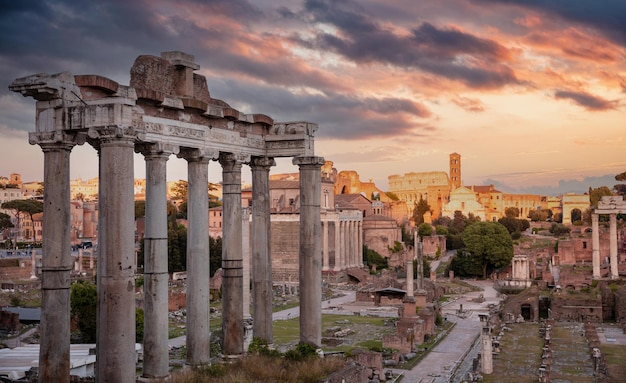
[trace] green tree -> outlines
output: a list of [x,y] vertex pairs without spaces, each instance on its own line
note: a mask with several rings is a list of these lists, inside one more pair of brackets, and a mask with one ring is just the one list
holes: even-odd
[[138,343],[142,343],[143,342],[144,334],[144,310],[141,308],[136,308],[136,340],[134,340]]
[[217,238],[209,237],[209,248],[210,270],[210,275],[213,276],[218,269],[222,267],[222,238],[220,237]]
[[435,229],[437,235],[443,235],[445,236],[449,234],[448,228],[442,225],[437,225]]
[[429,205],[426,200],[424,200],[420,195],[420,197],[419,201],[415,204],[412,216],[415,225],[418,226],[423,223],[424,223],[424,215],[429,212],[431,212],[431,209]]
[[[422,272],[424,278],[430,278],[431,266],[430,262],[426,257],[422,257],[422,266],[423,274]],[[417,261],[418,260],[414,259],[412,265],[413,263],[413,275],[417,277]]]
[[421,237],[431,236],[433,232],[433,228],[430,224],[426,223],[423,223],[418,226],[418,235]]
[[602,196],[612,196],[613,194],[611,190],[608,187],[604,186],[600,186],[602,187],[594,188],[589,187],[589,194],[591,208],[592,207],[597,209],[598,203]]
[[[1,209],[14,210],[15,212],[15,216],[18,221],[18,228],[19,224],[20,215],[27,214],[30,218],[33,223],[33,215],[39,213],[43,212],[43,203],[39,201],[31,199],[23,199],[21,200],[14,200],[5,202],[0,205]],[[33,241],[35,233],[33,229],[32,234]]]
[[513,257],[513,246],[511,236],[506,228],[502,224],[495,222],[476,222],[466,227],[462,235],[462,238],[465,245],[465,249],[481,264],[482,268],[483,278],[487,278],[487,272],[506,266],[510,263]]
[[363,246],[364,264],[368,266],[368,268],[372,269],[372,266],[376,266],[376,270],[384,269],[388,268],[388,262],[387,258],[381,256],[380,254],[373,250],[368,248],[367,246]]
[[146,205],[146,201],[144,200],[136,200],[134,202],[135,216],[135,220],[145,217]]
[[70,308],[72,317],[76,318],[76,323],[84,343],[96,343],[96,321],[97,291],[96,286],[91,283],[83,281],[77,281],[71,285],[70,300]]
[[505,209],[505,216],[508,218],[515,218],[519,217],[520,213],[520,212],[519,208],[515,207],[509,207]]
[[546,221],[548,218],[548,210],[534,209],[536,210],[530,210],[528,215],[531,221],[535,222],[540,221]]
[[551,227],[549,228],[549,232],[558,237],[566,234],[570,233],[571,229],[567,226],[563,224],[559,223],[552,223]]
[[0,213],[0,233],[2,233],[5,229],[14,227],[14,226],[11,221],[11,219],[9,215],[4,213]]
[[454,271],[454,275],[460,277],[479,277],[483,274],[482,265],[478,257],[474,257],[471,253],[463,250],[457,250],[457,254],[452,258],[446,270],[446,274],[449,274],[449,271]]

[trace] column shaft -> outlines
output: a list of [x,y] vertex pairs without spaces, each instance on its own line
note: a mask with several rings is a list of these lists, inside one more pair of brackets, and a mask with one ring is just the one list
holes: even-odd
[[593,279],[597,279],[601,278],[600,265],[601,261],[600,261],[599,238],[599,218],[598,214],[593,213],[591,214],[592,222],[592,259]]
[[98,264],[98,319],[96,382],[111,382],[130,383],[135,382],[135,309],[134,276],[135,269],[134,224],[133,139],[129,137],[105,137],[100,140],[100,201],[103,205],[100,210],[102,234],[99,244],[100,248]]
[[619,279],[618,268],[618,254],[617,239],[617,235],[616,214],[609,214],[610,220],[610,261],[611,279]]
[[271,228],[269,175],[270,167],[276,164],[273,158],[254,158],[251,163],[252,177],[252,264],[253,307],[254,315],[253,336],[263,339],[269,343],[273,343],[272,318],[272,301],[273,297],[272,282],[271,247]]
[[321,243],[320,239],[321,231],[320,209],[321,189],[321,167],[325,160],[321,157],[294,157],[293,163],[299,165],[300,177],[300,234],[299,263],[300,303],[300,341],[316,346],[321,346],[321,312],[322,284],[321,272],[322,266]]
[[70,252],[70,230],[66,229],[71,226],[70,210],[69,161],[72,145],[64,144],[40,144],[44,152],[44,203],[43,226],[42,289],[41,321],[40,326],[39,382],[55,382],[66,383],[70,381],[70,273],[72,266],[72,260]]
[[222,257],[223,280],[222,293],[222,308],[223,354],[233,356],[243,354],[244,329],[243,324],[243,274],[241,232],[241,164],[232,154],[221,154],[219,162],[222,166],[223,182],[223,234]]
[[338,215],[337,219],[334,224],[334,263],[333,270],[337,271],[341,270],[341,254],[342,250],[341,233],[341,222]]
[[329,221],[322,221],[322,240],[323,262],[322,271],[326,271],[330,270],[329,259],[329,246],[328,242],[329,236]]
[[210,334],[209,313],[210,288],[209,284],[210,268],[209,258],[208,215],[208,164],[210,160],[200,154],[191,153],[187,158],[188,164],[188,203],[187,207],[188,225],[187,254],[186,258],[187,268],[187,336],[186,340],[187,350],[187,356],[186,363],[195,366],[209,363]]
[[146,162],[146,198],[145,221],[144,256],[144,338],[143,342],[144,350],[143,377],[160,379],[169,376],[168,323],[168,257],[167,234],[167,204],[166,163],[170,153],[144,153]]

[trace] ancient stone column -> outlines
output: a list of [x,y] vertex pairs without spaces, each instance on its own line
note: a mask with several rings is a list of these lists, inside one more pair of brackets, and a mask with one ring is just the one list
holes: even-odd
[[269,343],[273,343],[272,320],[272,302],[273,298],[271,256],[271,228],[269,174],[271,166],[275,165],[274,158],[253,158],[250,164],[252,175],[252,266],[253,311],[254,313],[253,336],[263,339]]
[[168,323],[168,249],[166,163],[171,153],[178,152],[177,148],[171,147],[161,144],[140,146],[135,149],[143,154],[146,162],[146,195],[145,218],[144,259],[144,334],[143,344],[144,348],[143,373],[142,377],[146,380],[152,379],[159,380],[166,378],[169,374]]
[[243,323],[243,305],[242,301],[243,287],[243,274],[241,232],[241,169],[242,163],[235,154],[221,153],[219,159],[222,168],[223,180],[223,232],[222,255],[223,283],[222,288],[222,318],[223,342],[223,352],[225,356],[237,356],[243,353],[244,334]]
[[346,258],[347,260],[346,254],[347,256],[346,235],[346,222],[342,220],[340,222],[339,220],[340,230],[340,248],[339,259],[340,269],[343,270],[347,269],[347,263]]
[[251,266],[250,249],[251,245],[250,230],[250,209],[247,207],[242,207],[241,214],[241,218],[242,232],[241,236],[242,242],[242,263],[243,283],[242,281],[243,289],[243,300],[242,298],[243,306],[243,318],[251,320],[250,306],[251,302],[250,286],[251,278]]
[[609,215],[610,221],[610,263],[611,279],[619,279],[618,268],[618,254],[617,239],[617,235],[616,214],[614,213]]
[[338,216],[334,226],[335,230],[334,231],[334,249],[335,253],[334,260],[334,270],[337,271],[341,270],[342,266],[341,259],[342,248],[341,231],[341,222]]
[[329,245],[328,241],[329,237],[329,221],[322,221],[322,250],[323,254],[322,271],[326,271],[330,270],[329,259]]
[[43,247],[41,285],[42,302],[41,307],[39,369],[39,382],[53,382],[68,383],[70,379],[70,274],[72,267],[72,258],[70,252],[70,230],[66,230],[71,225],[70,204],[70,151],[79,142],[73,136],[63,135],[59,141],[47,139],[35,133],[30,133],[30,144],[39,144],[44,154],[44,182]]
[[413,297],[414,295],[414,283],[413,262],[413,256],[408,256],[406,262],[406,273],[407,293],[407,297]]
[[98,128],[96,136],[99,148],[100,159],[99,196],[100,228],[99,233],[98,286],[98,322],[96,355],[97,359],[96,372],[97,382],[111,382],[130,383],[135,382],[135,294],[134,289],[135,257],[134,234],[134,185],[133,164],[135,131],[131,128],[117,126]]
[[484,326],[482,329],[481,341],[482,345],[481,354],[481,372],[486,375],[493,374],[493,366],[492,343],[491,330],[488,326]]
[[300,296],[300,341],[316,346],[321,346],[321,315],[322,281],[321,274],[322,262],[320,234],[321,229],[320,210],[321,188],[321,167],[324,163],[324,158],[312,156],[310,157],[293,157],[293,164],[298,165],[300,174],[300,223],[299,270]]
[[600,264],[599,236],[599,218],[598,214],[593,213],[591,214],[592,222],[592,261],[593,275],[593,279],[601,279]]
[[358,247],[357,252],[358,260],[358,264],[359,268],[364,266],[363,259],[363,229],[362,225],[363,223],[361,220],[358,225]]
[[414,236],[414,242],[416,254],[417,269],[416,273],[417,281],[417,290],[423,290],[424,288],[423,255],[423,244],[420,237],[418,235],[417,231],[415,231]]
[[187,212],[188,222],[186,262],[187,266],[187,283],[186,298],[187,316],[186,341],[187,353],[186,364],[196,366],[209,363],[210,334],[209,319],[209,311],[210,289],[209,283],[210,273],[209,250],[208,183],[208,164],[217,154],[196,149],[180,151],[179,157],[185,158],[188,163],[188,197]]

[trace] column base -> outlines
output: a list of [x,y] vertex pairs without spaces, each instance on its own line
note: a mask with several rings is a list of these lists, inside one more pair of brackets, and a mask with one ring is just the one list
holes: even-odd
[[170,381],[171,377],[172,376],[168,375],[164,377],[146,377],[142,376],[137,378],[136,381],[138,383],[157,383],[166,382]]

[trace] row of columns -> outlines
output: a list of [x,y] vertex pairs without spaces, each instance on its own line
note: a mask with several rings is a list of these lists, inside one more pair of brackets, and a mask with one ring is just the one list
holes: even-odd
[[[357,268],[363,266],[362,254],[363,240],[362,220],[351,220],[339,218],[337,221],[322,221],[322,239],[323,267],[323,271],[338,271],[350,268]],[[329,238],[331,234],[331,223],[334,223],[334,241],[335,257],[333,266],[330,262],[330,249]]]
[[[218,158],[223,170],[224,203],[223,262],[223,313],[224,355],[239,355],[243,353],[244,335],[241,181],[242,159],[232,154],[195,149],[181,149],[163,144],[135,144],[136,134],[132,128],[108,127],[90,133],[89,141],[99,153],[99,257],[97,275],[98,298],[96,382],[135,382],[135,326],[135,289],[133,158],[135,150],[143,154],[146,161],[146,189],[144,357],[143,379],[147,381],[166,379],[169,373],[168,346],[168,308],[166,163],[170,155],[177,154],[188,162],[187,315],[187,365],[209,364],[210,333],[209,321],[208,163]],[[71,258],[70,251],[70,217],[69,158],[72,147],[82,143],[86,137],[63,134],[62,138],[36,140],[44,152],[44,224],[42,270],[42,308],[39,382],[69,382],[70,317],[69,312]],[[295,157],[292,162],[300,167],[301,199],[300,228],[300,268],[301,298],[300,341],[321,346],[321,275],[320,170],[324,162],[322,157]],[[251,158],[250,163],[253,176],[252,263],[253,272],[254,335],[272,342],[272,292],[270,250],[269,170],[275,161],[270,158]]]
[[[609,246],[610,268],[610,279],[619,279],[618,264],[618,250],[617,239],[618,235],[617,230],[617,213],[609,213]],[[592,261],[593,279],[601,279],[600,265],[601,263],[599,233],[599,213],[592,213],[591,217],[592,219]]]

